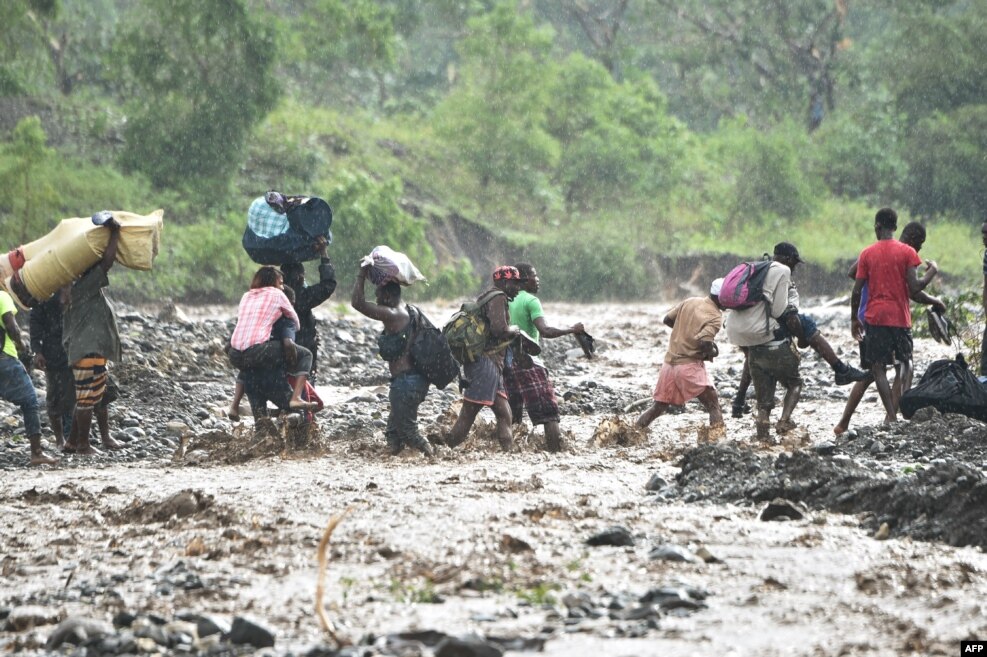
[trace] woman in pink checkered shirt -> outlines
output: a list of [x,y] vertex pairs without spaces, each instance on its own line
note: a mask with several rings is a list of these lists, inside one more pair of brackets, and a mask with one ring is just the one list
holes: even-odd
[[312,354],[308,349],[292,344],[295,349],[285,349],[280,339],[271,339],[275,323],[283,316],[294,322],[296,330],[299,326],[299,319],[291,303],[283,291],[283,280],[280,272],[270,265],[260,268],[252,279],[251,288],[240,300],[237,323],[231,339],[229,356],[232,364],[239,369],[272,369],[284,367],[289,375],[296,378],[289,404],[290,410],[306,410],[316,407],[315,403],[305,401],[301,398],[312,364]]

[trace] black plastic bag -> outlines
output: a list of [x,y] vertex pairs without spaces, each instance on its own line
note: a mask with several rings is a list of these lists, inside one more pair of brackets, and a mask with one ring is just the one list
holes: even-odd
[[970,371],[961,355],[955,360],[941,360],[932,362],[917,385],[903,394],[900,401],[900,408],[905,418],[910,419],[918,409],[931,406],[944,413],[957,413],[987,422],[987,390],[974,373]]

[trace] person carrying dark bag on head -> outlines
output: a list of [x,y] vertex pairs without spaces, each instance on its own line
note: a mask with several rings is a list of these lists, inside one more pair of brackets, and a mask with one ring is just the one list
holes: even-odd
[[365,297],[365,285],[369,266],[363,266],[359,270],[351,299],[351,306],[362,314],[383,324],[383,331],[378,338],[378,352],[380,357],[387,362],[391,375],[389,395],[390,407],[385,434],[390,453],[396,456],[406,447],[417,449],[427,456],[432,456],[433,450],[417,429],[418,409],[428,393],[429,380],[415,368],[411,353],[415,335],[415,324],[408,306],[401,303],[401,286],[395,282],[388,282],[376,288],[376,303],[367,301]]

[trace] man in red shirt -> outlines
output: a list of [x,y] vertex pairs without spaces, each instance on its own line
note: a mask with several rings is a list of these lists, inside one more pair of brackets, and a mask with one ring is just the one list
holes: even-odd
[[[895,365],[902,394],[910,388],[912,377],[912,348],[910,298],[921,290],[922,285],[917,276],[917,268],[922,262],[913,247],[893,239],[897,225],[897,214],[891,208],[882,208],[875,216],[875,231],[878,241],[862,251],[858,260],[855,285],[851,297],[851,331],[854,338],[862,343],[862,365],[870,369],[886,412],[885,422],[896,421],[897,409],[886,374],[887,365]],[[866,283],[868,287],[868,300],[864,317],[866,329],[858,316],[862,289]]]

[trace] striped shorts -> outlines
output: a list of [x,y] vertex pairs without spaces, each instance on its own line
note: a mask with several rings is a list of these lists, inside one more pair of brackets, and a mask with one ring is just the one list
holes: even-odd
[[76,396],[76,409],[93,409],[102,399],[107,385],[107,359],[101,356],[93,354],[84,357],[72,365]]

